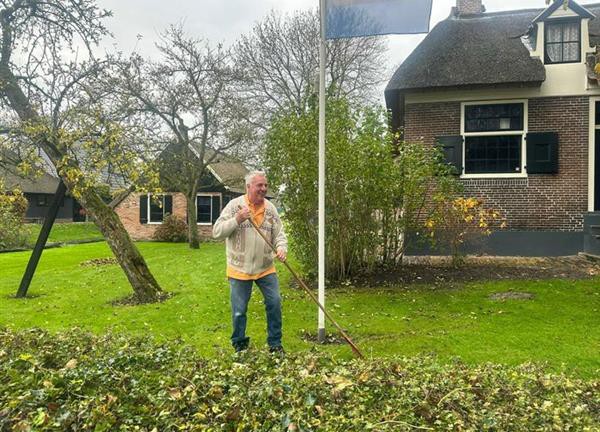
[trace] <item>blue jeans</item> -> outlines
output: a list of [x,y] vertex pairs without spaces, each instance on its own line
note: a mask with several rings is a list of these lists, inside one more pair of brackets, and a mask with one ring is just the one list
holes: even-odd
[[267,342],[270,347],[281,347],[282,325],[281,300],[277,275],[273,273],[254,281],[229,278],[232,315],[233,332],[231,338],[232,345],[237,349],[245,349],[249,343],[249,337],[246,337],[247,311],[248,304],[251,297],[253,282],[256,282],[263,296],[267,321]]

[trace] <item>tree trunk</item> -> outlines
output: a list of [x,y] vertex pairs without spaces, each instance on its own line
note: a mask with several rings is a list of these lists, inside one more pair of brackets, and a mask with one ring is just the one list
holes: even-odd
[[[105,204],[94,189],[85,188],[79,201],[95,216],[96,223],[105,237],[118,262],[125,273],[133,289],[136,300],[140,302],[153,302],[159,300],[161,288],[149,270],[145,261],[135,246],[115,212]],[[4,83],[0,90],[7,99],[11,107],[18,115],[21,121],[25,123],[40,124],[40,117],[20,87],[14,75],[7,65],[0,65],[0,80]],[[39,145],[52,161],[55,167],[60,159],[64,156],[65,151],[58,148],[46,138],[40,141]],[[73,190],[73,185],[68,179],[60,175],[69,191]],[[72,160],[73,167],[79,169],[78,164]]]
[[94,216],[95,222],[106,239],[111,249],[133,288],[135,300],[140,303],[149,303],[158,301],[162,292],[161,288],[148,268],[144,259],[126,231],[121,221],[114,211],[104,203],[95,190],[89,189],[82,193],[80,200],[84,207]]
[[188,225],[188,233],[189,247],[192,249],[199,249],[199,239],[197,221],[197,208],[196,203],[197,191],[197,187],[193,187],[191,191],[186,195],[187,211]]

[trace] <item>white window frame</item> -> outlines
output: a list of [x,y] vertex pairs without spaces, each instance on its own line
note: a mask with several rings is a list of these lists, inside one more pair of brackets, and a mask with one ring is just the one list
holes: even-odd
[[[527,178],[526,165],[526,142],[525,138],[528,132],[528,99],[511,99],[509,100],[493,100],[483,101],[461,102],[460,133],[463,139],[462,146],[462,170],[460,178]],[[520,172],[516,173],[499,173],[469,174],[465,173],[466,165],[466,138],[474,136],[490,136],[513,135],[518,135],[521,134],[521,163]],[[477,132],[465,132],[465,107],[475,105],[509,104],[510,103],[523,103],[523,129],[518,131],[513,130],[507,131]]]
[[213,203],[212,197],[214,196],[218,196],[220,197],[220,201],[222,204],[222,197],[221,193],[211,193],[208,192],[204,193],[198,193],[197,195],[196,202],[196,206],[197,216],[198,214],[198,197],[202,196],[205,197],[210,197],[210,204],[211,208],[210,212],[211,218],[211,222],[197,222],[197,225],[211,226],[212,225]]
[[[165,194],[154,194],[148,193],[147,196],[147,224],[163,224],[164,219],[165,217]],[[161,221],[151,221],[151,204],[152,196],[155,195],[160,195],[162,198],[162,211],[163,215]]]
[[595,211],[595,195],[598,191],[595,190],[595,134],[596,130],[600,129],[600,125],[595,125],[596,107],[596,102],[600,102],[600,96],[590,97],[589,102],[590,107],[589,111],[590,115],[589,120],[588,165],[588,211],[593,212]]
[[[542,30],[543,50],[543,60],[544,66],[549,66],[571,64],[580,64],[584,62],[585,54],[583,40],[583,31],[582,24],[583,20],[577,13],[572,15],[569,15],[557,17],[550,17],[544,22],[544,26]],[[577,20],[579,24],[579,61],[546,62],[546,48],[547,42],[546,40],[548,24],[555,25],[562,25],[569,22],[573,22]]]

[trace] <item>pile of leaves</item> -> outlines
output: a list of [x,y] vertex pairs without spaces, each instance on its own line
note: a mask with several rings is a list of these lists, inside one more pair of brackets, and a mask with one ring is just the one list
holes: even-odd
[[540,366],[526,365],[515,368],[494,365],[468,366],[459,362],[443,364],[429,357],[356,360],[338,360],[315,352],[274,356],[262,351],[249,351],[240,356],[224,354],[211,359],[203,358],[179,341],[160,344],[150,339],[138,339],[116,334],[94,336],[77,330],[53,335],[40,330],[16,331],[0,329],[0,430],[157,431],[187,430],[276,431],[343,431],[474,430],[478,431],[597,430],[600,426],[600,380],[587,381],[546,373]]
[[85,267],[95,267],[107,265],[113,265],[118,264],[118,261],[113,257],[107,257],[103,258],[97,258],[84,261],[80,263],[80,266]]

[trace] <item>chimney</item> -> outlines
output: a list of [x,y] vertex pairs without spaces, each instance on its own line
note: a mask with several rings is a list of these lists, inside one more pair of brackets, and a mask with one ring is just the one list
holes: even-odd
[[457,0],[456,13],[457,16],[469,16],[478,15],[482,14],[485,10],[485,8],[482,4],[482,0]]

